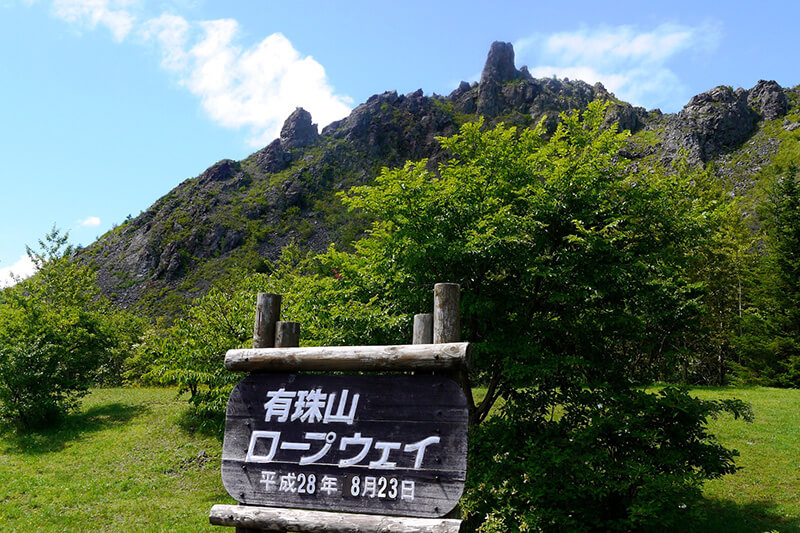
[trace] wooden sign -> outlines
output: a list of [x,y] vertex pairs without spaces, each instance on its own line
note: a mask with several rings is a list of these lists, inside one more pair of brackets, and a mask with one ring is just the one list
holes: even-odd
[[465,394],[455,382],[442,376],[375,375],[307,375],[266,373],[251,375],[240,382],[232,392],[227,408],[222,464],[223,484],[230,495],[242,504],[425,517],[442,517],[455,507],[463,491],[466,469],[468,415]]

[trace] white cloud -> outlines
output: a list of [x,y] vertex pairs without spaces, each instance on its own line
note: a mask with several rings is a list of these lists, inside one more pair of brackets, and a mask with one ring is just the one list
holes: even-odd
[[181,17],[166,14],[149,21],[143,26],[142,37],[157,44],[162,55],[162,66],[178,75],[181,84],[201,99],[203,107],[211,119],[227,128],[249,128],[251,136],[248,140],[253,146],[263,146],[276,137],[283,122],[296,107],[304,107],[321,127],[345,116],[350,112],[351,99],[336,94],[329,84],[323,66],[310,56],[302,56],[285,36],[279,33],[270,35],[255,45],[244,48],[237,43],[241,28],[235,20],[227,19],[190,23]]
[[681,107],[687,100],[686,88],[669,66],[669,62],[682,54],[706,53],[714,50],[720,42],[720,29],[715,25],[687,26],[672,24],[663,24],[649,31],[642,31],[632,26],[588,28],[548,35],[535,35],[514,43],[519,64],[527,62],[533,75],[567,77],[593,83],[599,81],[620,98],[645,107],[664,107],[670,110]]
[[181,70],[187,67],[188,56],[186,49],[191,28],[189,22],[182,17],[165,13],[156,19],[152,19],[144,23],[141,32],[145,40],[158,43],[162,57],[162,66],[169,70]]
[[141,22],[134,13],[140,6],[140,0],[53,0],[52,11],[54,15],[79,28],[92,29],[102,26],[110,30],[116,41],[120,42],[130,35],[137,35],[137,43],[155,45],[161,57],[161,66],[177,76],[179,83],[200,99],[202,106],[211,119],[226,128],[249,130],[248,142],[254,146],[262,146],[277,137],[283,122],[296,107],[302,107],[310,112],[315,122],[322,126],[348,115],[352,102],[348,97],[336,94],[328,82],[324,67],[312,57],[301,55],[284,35],[275,33],[250,46],[240,45],[241,29],[233,18],[194,22],[177,15],[165,13]]
[[80,227],[98,227],[101,223],[100,218],[95,216],[91,216],[77,222]]
[[69,23],[92,30],[99,25],[104,26],[111,32],[117,42],[121,42],[133,30],[136,20],[135,16],[128,10],[134,3],[130,0],[54,0],[52,7],[53,14]]
[[15,284],[20,280],[31,276],[35,271],[35,267],[33,263],[27,255],[23,255],[10,267],[0,268],[0,288],[10,287]]

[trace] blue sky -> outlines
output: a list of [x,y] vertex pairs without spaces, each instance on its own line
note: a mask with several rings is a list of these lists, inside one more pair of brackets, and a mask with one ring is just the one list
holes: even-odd
[[641,106],[675,113],[695,94],[721,84],[749,88],[760,79],[774,79],[787,88],[800,83],[798,21],[800,6],[796,1],[754,3],[687,1],[656,2],[418,1],[401,2],[137,0],[0,0],[0,285],[10,272],[26,275],[31,269],[24,259],[26,243],[32,245],[54,225],[70,232],[72,243],[86,245],[130,214],[135,216],[183,180],[196,175],[221,158],[241,159],[275,138],[285,117],[297,106],[304,106],[321,126],[342,117],[373,94],[388,90],[448,94],[463,80],[477,80],[492,40],[514,42],[518,67],[524,64],[538,77],[553,75],[602,82],[619,97]]

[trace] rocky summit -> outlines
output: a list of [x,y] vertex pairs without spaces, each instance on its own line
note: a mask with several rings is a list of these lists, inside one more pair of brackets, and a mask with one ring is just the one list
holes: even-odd
[[422,89],[402,96],[393,90],[372,96],[344,118],[319,131],[309,112],[299,107],[286,119],[278,138],[242,161],[221,160],[196,177],[186,180],[134,218],[129,219],[78,253],[80,259],[96,266],[101,287],[120,307],[136,306],[154,314],[170,314],[232,270],[266,271],[288,243],[319,252],[334,242],[347,243],[364,230],[364,222],[347,214],[335,194],[353,186],[371,183],[383,167],[396,167],[408,160],[428,159],[431,170],[446,157],[435,138],[455,134],[460,124],[482,118],[490,125],[502,122],[526,129],[542,121],[550,133],[557,127],[560,113],[583,109],[594,100],[608,101],[607,122],[632,133],[627,158],[655,158],[668,163],[678,159],[711,168],[734,194],[746,194],[757,180],[759,169],[770,163],[787,136],[798,130],[798,88],[783,88],[773,81],[761,81],[749,90],[720,86],[693,97],[679,113],[669,114],[633,106],[618,99],[600,84],[590,85],[582,81],[550,78],[534,79],[524,65],[517,69],[512,44],[497,41],[491,45],[479,83],[462,82],[448,96],[426,95]]

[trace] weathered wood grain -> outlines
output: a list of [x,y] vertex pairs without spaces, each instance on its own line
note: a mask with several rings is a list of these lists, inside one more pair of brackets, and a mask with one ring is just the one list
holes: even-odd
[[417,314],[414,316],[413,329],[412,344],[433,344],[433,314],[429,313],[425,313],[423,314]]
[[392,371],[419,370],[442,370],[455,369],[470,364],[470,343],[436,344],[333,347],[272,348],[228,350],[225,359],[225,365],[228,370],[247,372],[280,371]]
[[275,347],[279,348],[298,347],[299,345],[300,333],[300,322],[278,321],[275,326]]
[[253,338],[253,348],[266,348],[275,346],[275,325],[280,316],[281,299],[281,295],[266,293],[258,293],[257,297]]
[[453,519],[440,519],[397,517],[364,514],[342,513],[251,506],[229,505],[213,505],[210,514],[210,523],[214,525],[246,528],[258,531],[281,532],[299,531],[310,533],[459,533],[464,532],[462,520]]
[[460,341],[460,285],[453,283],[437,283],[434,287],[434,299],[433,344],[444,343],[452,343]]

